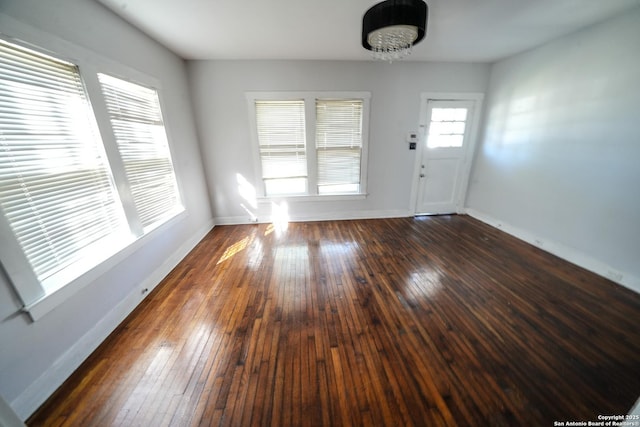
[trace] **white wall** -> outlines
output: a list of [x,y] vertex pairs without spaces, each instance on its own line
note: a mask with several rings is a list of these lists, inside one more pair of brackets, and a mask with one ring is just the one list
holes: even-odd
[[640,131],[640,7],[628,13],[493,65],[487,103],[484,135],[477,151],[467,203],[470,212],[519,236],[640,292]]
[[[250,182],[255,182],[255,176],[247,102],[245,96],[245,91],[371,91],[370,137],[368,172],[368,196],[365,200],[308,202],[289,202],[289,214],[292,220],[339,218],[353,218],[408,215],[411,210],[410,194],[415,152],[409,150],[405,138],[407,131],[418,131],[420,92],[485,92],[488,80],[489,65],[483,64],[423,63],[398,62],[393,63],[330,61],[190,61],[188,65],[192,93],[216,223],[248,222],[249,216],[241,206],[245,201],[239,196],[236,174],[240,174]],[[257,214],[259,220],[269,220],[270,209],[268,204],[263,208],[259,207]]]
[[19,312],[20,304],[6,278],[0,271],[0,393],[23,419],[39,406],[128,313],[143,297],[142,288],[154,286],[169,270],[203,235],[212,225],[210,208],[192,113],[184,62],[173,54],[127,24],[96,2],[83,0],[3,0],[0,10],[0,32],[19,37],[45,48],[70,42],[105,59],[150,76],[160,82],[167,129],[171,138],[174,163],[187,214],[146,236],[136,250],[123,260],[37,322],[31,322],[26,315]]

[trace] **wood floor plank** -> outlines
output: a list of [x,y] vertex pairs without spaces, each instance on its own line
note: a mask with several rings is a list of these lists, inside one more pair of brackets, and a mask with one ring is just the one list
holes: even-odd
[[28,421],[29,426],[367,426],[480,426],[553,425],[554,421],[596,420],[599,414],[625,414],[640,394],[640,296],[464,215],[435,217],[293,223],[284,228],[265,225],[218,226],[193,250]]

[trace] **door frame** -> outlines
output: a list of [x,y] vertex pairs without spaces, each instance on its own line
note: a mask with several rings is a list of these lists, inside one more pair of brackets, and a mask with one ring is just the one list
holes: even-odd
[[465,150],[461,173],[461,187],[456,202],[456,213],[465,213],[464,204],[469,184],[471,168],[475,154],[476,143],[482,117],[484,93],[476,92],[425,92],[420,94],[419,137],[419,141],[416,148],[412,178],[410,201],[410,214],[416,216],[416,207],[421,169],[420,167],[426,146],[427,131],[429,126],[428,113],[428,101],[474,101],[474,111],[469,130],[468,143]]

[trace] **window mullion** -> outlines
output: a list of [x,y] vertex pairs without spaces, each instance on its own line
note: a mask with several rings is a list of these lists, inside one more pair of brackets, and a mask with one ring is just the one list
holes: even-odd
[[307,195],[318,195],[317,175],[317,164],[316,131],[316,97],[305,97],[305,116],[306,130],[305,128],[306,144],[307,171],[308,177],[308,184]]
[[84,76],[86,89],[95,114],[98,127],[103,140],[104,148],[112,173],[120,200],[130,229],[133,235],[140,238],[144,233],[143,226],[134,203],[122,158],[118,149],[114,133],[112,128],[104,98],[102,94],[96,72],[90,72]]

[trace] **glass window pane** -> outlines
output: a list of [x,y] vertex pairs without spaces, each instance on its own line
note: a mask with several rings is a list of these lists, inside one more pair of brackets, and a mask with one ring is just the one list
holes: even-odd
[[446,144],[445,140],[446,138],[440,135],[429,135],[428,139],[427,140],[427,147],[430,148],[437,148],[447,146],[442,144]]
[[459,121],[466,121],[467,115],[467,108],[456,108],[454,112],[452,120]]
[[446,120],[446,109],[442,108],[433,108],[432,110],[431,121],[433,122],[437,122]]
[[465,123],[463,122],[453,122],[452,125],[452,132],[450,133],[459,134],[464,134],[465,130]]
[[123,161],[132,196],[140,222],[145,229],[150,228],[171,217],[183,209],[181,203],[167,138],[162,116],[158,94],[156,90],[103,74],[98,74],[119,153]]
[[[48,290],[52,289],[49,283],[60,283],[53,279],[64,273],[71,280],[98,264],[89,254],[112,254],[105,243],[117,236],[122,243],[129,231],[91,108],[88,102],[79,72],[76,66],[0,40],[0,126],[2,137],[0,155],[0,205],[7,221],[41,285]],[[74,277],[69,277],[69,270],[74,270]],[[84,264],[79,272],[78,264]]]
[[446,123],[440,122],[431,122],[429,129],[429,134],[432,135],[438,135],[444,133],[444,124]]
[[363,101],[360,99],[316,99],[316,149],[326,148],[345,147],[349,148],[362,147],[362,119]]
[[317,150],[318,172],[318,185],[324,185],[349,184],[359,184],[360,180],[360,166],[361,152],[359,148],[353,149]]
[[286,194],[301,194],[306,192],[307,166],[305,136],[305,108],[303,100],[256,100],[255,102],[259,149],[262,173],[262,177],[265,183],[265,189],[266,195]]
[[463,135],[449,135],[449,147],[461,147],[463,144]]
[[443,132],[441,133],[446,134],[450,134],[454,133],[454,123],[450,122],[444,122],[443,124],[442,122]]
[[464,136],[466,129],[466,120],[468,108],[432,108],[432,119],[429,125],[429,135],[427,139],[427,148],[434,148],[461,147],[464,141]]
[[305,194],[307,186],[307,178],[284,178],[282,179],[271,179],[265,180],[265,191],[267,196],[280,195],[286,195]]
[[318,191],[320,195],[329,188],[338,191],[342,185],[356,185],[359,189],[361,165],[363,106],[363,99],[316,99],[316,135]]

